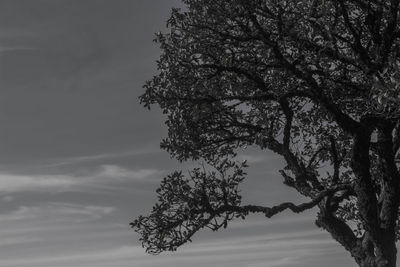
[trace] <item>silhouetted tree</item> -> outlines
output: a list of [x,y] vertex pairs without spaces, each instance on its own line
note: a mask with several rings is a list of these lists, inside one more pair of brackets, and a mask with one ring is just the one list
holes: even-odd
[[[184,0],[185,9],[174,9],[168,22],[169,32],[157,34],[156,40],[161,46],[163,53],[158,63],[159,74],[145,85],[146,91],[139,100],[147,107],[157,103],[167,116],[168,136],[160,145],[179,160],[200,159],[211,164],[216,170],[194,169],[186,179],[181,172],[176,172],[165,178],[157,192],[159,200],[149,216],[140,216],[133,224],[148,252],[156,254],[165,250],[173,250],[188,241],[197,230],[206,227],[217,230],[225,226],[235,217],[244,217],[250,213],[260,213],[270,217],[286,209],[297,213],[315,207],[319,208],[315,225],[324,229],[349,252],[360,267],[396,267],[396,246],[400,196],[399,152],[400,142],[400,98],[399,94],[400,74],[400,46],[399,0]],[[250,145],[271,150],[283,157],[287,165],[281,172],[285,185],[292,187],[311,201],[303,204],[284,203],[273,207],[242,205],[237,188],[245,176],[242,164],[234,163],[235,150]]]

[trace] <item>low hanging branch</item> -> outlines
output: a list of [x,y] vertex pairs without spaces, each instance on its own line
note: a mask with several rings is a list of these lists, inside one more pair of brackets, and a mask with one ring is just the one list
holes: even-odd
[[192,235],[202,228],[209,228],[215,231],[223,227],[227,227],[228,222],[234,218],[244,218],[250,213],[261,213],[269,218],[288,209],[294,212],[299,213],[312,208],[319,204],[325,197],[331,196],[340,191],[352,190],[351,185],[341,185],[322,191],[317,197],[310,201],[299,205],[287,202],[271,207],[248,205],[241,206],[241,198],[238,187],[244,178],[243,168],[247,165],[243,163],[239,165],[230,161],[225,161],[216,167],[216,171],[207,172],[203,169],[197,168],[192,171],[188,180],[181,172],[175,172],[164,179],[158,191],[158,202],[149,216],[141,216],[130,225],[142,236],[141,240],[147,251],[152,254],[157,254],[166,250],[174,251],[181,245],[191,240]]

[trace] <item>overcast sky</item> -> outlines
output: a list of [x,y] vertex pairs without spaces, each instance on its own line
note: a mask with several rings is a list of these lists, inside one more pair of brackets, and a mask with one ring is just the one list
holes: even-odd
[[[216,233],[205,230],[194,237],[194,242],[183,247],[176,252],[154,256],[146,255],[138,242],[138,235],[129,228],[129,222],[150,210],[155,200],[155,191],[162,177],[175,169],[186,168],[170,158],[166,152],[159,150],[159,142],[166,134],[162,116],[157,109],[149,111],[140,106],[137,98],[141,94],[144,81],[156,73],[155,63],[160,51],[152,41],[155,32],[163,30],[171,8],[179,5],[179,0],[84,0],[0,0],[0,266],[59,267],[126,267],[191,266],[284,267],[355,266],[349,255],[324,232],[315,227],[313,210],[297,216],[287,212],[269,220],[259,216],[233,222],[229,229]],[[296,194],[284,186],[277,172],[282,162],[268,151],[244,151],[241,156],[250,162],[249,176],[242,187],[245,203],[269,205],[276,204],[283,200],[301,201]]]

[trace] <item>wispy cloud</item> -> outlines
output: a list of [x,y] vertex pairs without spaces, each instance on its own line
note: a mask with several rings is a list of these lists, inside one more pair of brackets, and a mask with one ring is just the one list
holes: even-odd
[[50,219],[57,221],[68,221],[79,220],[77,221],[86,220],[91,220],[100,218],[113,212],[115,208],[107,206],[84,205],[80,204],[69,203],[55,202],[51,202],[33,206],[21,206],[17,209],[9,213],[3,214],[0,215],[0,221],[6,222],[7,221],[25,221],[34,219],[38,219],[42,221]]
[[72,186],[80,183],[80,181],[74,177],[69,176],[65,175],[36,175],[32,176],[26,175],[20,175],[0,173],[0,193],[9,193],[27,191],[38,191],[52,189],[60,190],[60,191],[69,189]]
[[117,165],[109,165],[105,164],[100,166],[99,171],[92,176],[95,179],[108,179],[106,180],[115,179],[123,179],[142,180],[156,174],[160,173],[160,171],[155,169],[145,169],[131,170],[124,168],[121,167]]
[[0,53],[10,52],[17,51],[31,50],[35,50],[36,49],[32,47],[20,46],[1,46],[0,44]]
[[2,237],[0,240],[0,246],[6,246],[22,244],[27,244],[39,241],[40,239],[40,238],[21,236],[14,236],[12,237]]
[[[286,266],[295,266],[300,263],[306,263],[307,258],[311,257],[318,258],[319,254],[325,256],[336,249],[332,245],[333,241],[326,239],[309,239],[305,233],[303,237],[293,241],[288,239],[275,242],[266,242],[259,243],[260,237],[256,236],[248,237],[246,242],[242,242],[242,237],[231,238],[218,242],[201,242],[194,245],[190,245],[176,253],[172,258],[170,253],[163,254],[157,257],[146,255],[141,247],[137,246],[122,246],[118,248],[101,249],[81,252],[81,253],[39,256],[9,260],[0,260],[0,266],[40,266],[44,267],[51,266],[91,266],[106,267],[113,266],[117,267],[134,266],[146,266],[150,267],[161,266],[171,267],[177,264],[181,266],[192,266],[196,267],[205,266],[233,266],[237,267],[242,266],[252,267],[265,266],[269,267]],[[263,235],[262,238],[268,241],[268,235]]]
[[0,266],[56,266],[79,266],[79,264],[83,264],[80,266],[85,266],[89,263],[94,264],[91,266],[106,266],[111,262],[115,261],[119,261],[128,259],[132,260],[130,261],[131,266],[135,256],[137,256],[143,253],[139,247],[129,246],[121,247],[121,248],[105,250],[95,251],[90,251],[82,253],[72,255],[68,255],[33,257],[26,258],[22,257],[18,259],[4,260],[0,260]]
[[205,253],[205,254],[218,251],[223,252],[232,253],[235,251],[239,251],[244,248],[253,251],[263,250],[272,251],[275,249],[279,250],[284,247],[301,248],[314,245],[334,244],[334,242],[326,233],[316,230],[306,230],[304,231],[299,231],[288,233],[284,232],[267,234],[243,236],[239,237],[226,237],[222,240],[216,240],[200,243],[202,244],[194,244],[184,249],[185,253]]
[[39,191],[46,191],[59,192],[72,191],[82,186],[106,185],[123,181],[145,181],[145,179],[158,174],[162,171],[154,169],[139,169],[133,170],[124,168],[117,165],[102,165],[97,168],[83,174],[75,175],[23,175],[4,173],[0,173],[0,194],[20,192]]
[[97,154],[81,156],[72,157],[56,159],[53,159],[42,165],[45,167],[54,167],[61,166],[78,164],[90,162],[94,162],[104,160],[108,160],[118,158],[131,157],[138,156],[155,152],[161,150],[151,147],[147,147],[145,148],[141,148],[133,150],[123,151],[116,151],[114,152]]

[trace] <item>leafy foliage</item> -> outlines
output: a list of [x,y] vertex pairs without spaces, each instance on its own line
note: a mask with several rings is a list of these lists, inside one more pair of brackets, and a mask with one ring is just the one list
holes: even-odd
[[[242,168],[246,166],[245,163],[237,165],[233,162],[225,160],[216,167],[216,171],[207,172],[197,168],[190,172],[190,179],[186,179],[181,172],[175,172],[165,178],[162,182],[160,187],[157,191],[159,204],[155,205],[151,215],[147,217],[142,216],[132,223],[132,227],[136,227],[142,236],[142,240],[148,252],[155,254],[165,250],[174,250],[184,243],[191,240],[192,235],[200,229],[206,227],[215,231],[222,227],[226,227],[228,222],[234,217],[243,216],[228,207],[238,207],[241,201],[241,197],[238,193],[238,186],[243,179],[245,174]],[[233,168],[232,174],[228,174],[229,168]]]
[[376,114],[380,114],[384,117],[389,117],[400,118],[400,61],[395,61],[390,68],[385,68],[382,73],[378,73],[374,78],[374,82],[372,88],[372,95],[371,112]]
[[[285,184],[312,200],[306,206],[283,203],[274,208],[241,206],[232,202],[229,206],[237,212],[261,212],[269,217],[287,208],[295,212],[318,205],[317,225],[328,231],[355,259],[360,266],[395,266],[396,242],[400,196],[399,152],[400,146],[400,78],[399,74],[400,44],[399,1],[335,0],[287,0],[283,1],[263,0],[184,0],[185,10],[174,9],[168,23],[169,33],[158,33],[156,39],[163,52],[158,63],[159,74],[144,85],[146,91],[139,100],[147,107],[157,103],[167,116],[168,136],[160,145],[179,160],[201,159],[214,165],[222,158],[234,157],[238,148],[244,148],[250,145],[271,150],[283,157],[287,165],[281,172]],[[198,203],[193,204],[200,191],[196,177],[203,177],[208,192],[226,187],[217,176],[197,169],[192,173],[193,186],[178,172],[163,181],[160,191],[166,196],[148,217],[140,217],[133,225],[142,235],[143,244],[152,252],[174,249],[188,240],[199,229],[208,225],[211,213]],[[210,195],[213,210],[225,207],[222,198],[214,198]],[[213,228],[230,220],[229,215]],[[229,170],[224,167],[219,173],[223,175]],[[217,213],[213,218],[220,218],[223,213]]]

